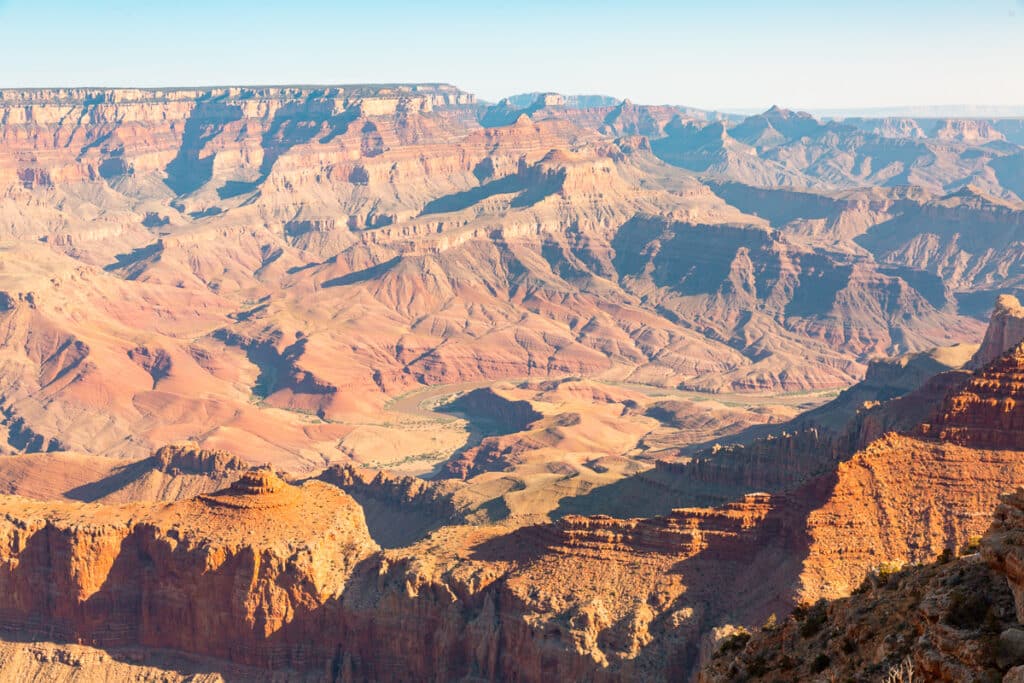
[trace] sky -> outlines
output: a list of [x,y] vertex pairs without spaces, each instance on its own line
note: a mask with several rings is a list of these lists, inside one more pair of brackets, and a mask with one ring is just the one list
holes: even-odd
[[1024,0],[818,0],[721,0],[714,2],[647,0],[480,1],[366,0],[362,2],[202,0],[131,2],[124,0],[0,0],[0,87],[100,86],[151,87],[167,86],[397,82],[448,82],[492,101],[520,92],[553,91],[568,94],[604,94],[648,104],[674,104],[733,111],[761,110],[773,104],[810,110],[958,104],[1024,106]]

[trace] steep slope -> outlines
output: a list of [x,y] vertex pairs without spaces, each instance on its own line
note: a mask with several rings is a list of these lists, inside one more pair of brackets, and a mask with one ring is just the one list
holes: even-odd
[[[227,490],[168,505],[121,507],[38,503],[8,496],[4,501],[7,540],[0,565],[1,605],[5,639],[79,641],[116,652],[141,647],[185,653],[185,669],[194,655],[218,658],[214,671],[248,665],[317,680],[341,676],[346,680],[453,680],[469,676],[489,680],[522,679],[656,680],[687,665],[701,628],[700,597],[687,591],[683,581],[699,580],[700,570],[671,571],[712,548],[726,548],[769,510],[755,498],[719,511],[683,510],[661,520],[571,519],[552,527],[529,527],[510,535],[487,527],[449,530],[405,551],[378,552],[368,535],[358,507],[348,496],[319,481],[292,488],[265,470],[246,473]],[[601,570],[595,572],[594,557],[602,557]]]
[[745,681],[808,682],[826,680],[844,680],[864,683],[889,680],[970,683],[1018,680],[1020,659],[1019,641],[1023,632],[1013,614],[1013,601],[1003,575],[988,569],[976,554],[953,562],[921,565],[868,578],[855,596],[799,609],[793,615],[752,634],[742,630],[724,638],[697,679],[702,683],[729,683]]
[[1010,295],[1001,295],[996,302],[989,325],[984,338],[980,347],[969,363],[970,367],[981,367],[995,360],[1018,344],[1020,339],[1024,338],[1024,308],[1016,298]]
[[9,494],[39,500],[67,500],[114,503],[173,501],[221,489],[249,467],[238,458],[223,451],[209,451],[187,445],[161,447],[151,457],[125,464],[109,457],[64,453],[25,454],[0,458],[0,476]]
[[800,606],[786,621],[769,623],[758,633],[739,632],[724,639],[698,679],[703,683],[722,681],[815,681],[825,676],[852,681],[915,680],[961,682],[1018,681],[1024,672],[1020,555],[1019,549],[1022,530],[1022,492],[1003,495],[991,526],[979,543],[964,547],[967,556],[952,560],[954,553],[948,553],[934,564],[910,566],[896,571],[890,566],[868,576],[852,597]]

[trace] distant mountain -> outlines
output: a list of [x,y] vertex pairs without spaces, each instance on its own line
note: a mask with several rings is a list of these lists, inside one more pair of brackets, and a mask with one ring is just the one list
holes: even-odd
[[[613,106],[619,103],[619,99],[605,95],[557,95],[562,105],[572,108],[588,108]],[[547,95],[555,95],[552,93],[533,92],[513,95],[506,98],[510,105],[520,108],[525,108],[530,106],[539,99]]]
[[901,106],[862,108],[814,108],[814,114],[822,118],[839,119],[851,117],[866,118],[884,118],[893,117],[916,118],[1024,118],[1024,105],[918,105],[916,106]]

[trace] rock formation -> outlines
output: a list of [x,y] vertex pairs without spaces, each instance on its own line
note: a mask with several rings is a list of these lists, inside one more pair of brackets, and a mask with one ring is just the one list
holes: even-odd
[[363,509],[369,532],[376,542],[387,548],[406,546],[425,537],[432,531],[445,526],[465,523],[474,505],[459,495],[459,487],[452,482],[429,482],[416,477],[395,475],[384,471],[336,465],[323,471],[318,478],[340,488],[354,498]]
[[698,679],[702,683],[753,681],[797,683],[825,680],[846,680],[862,683],[891,680],[945,683],[981,683],[985,681],[1015,681],[1024,652],[1019,646],[1021,633],[1013,609],[1013,601],[1000,573],[988,569],[976,554],[954,560],[899,569],[889,568],[868,578],[853,597],[802,606],[792,614],[753,632],[741,631],[720,639]]
[[1024,558],[1020,549],[1024,540],[1024,490],[1018,488],[1015,492],[1009,493],[1001,497],[1002,503],[997,507],[992,525],[981,544],[982,556],[992,568],[1004,575],[1013,594],[1018,622],[1024,623]]
[[734,633],[721,639],[700,676],[701,683],[733,681],[812,681],[826,678],[857,681],[916,680],[947,682],[1018,681],[1024,670],[1024,574],[1020,549],[1024,534],[1024,489],[1002,496],[990,528],[980,540],[963,546],[959,560],[954,549],[936,561],[903,567],[884,565],[868,575],[851,597],[799,606],[789,617],[768,623],[759,631]]
[[984,366],[1018,345],[1024,337],[1024,309],[1017,298],[1011,295],[999,295],[992,313],[990,322],[980,348],[968,365],[976,368]]
[[1024,420],[1019,403],[1024,393],[1024,345],[1018,345],[977,371],[971,379],[946,397],[933,423],[921,426],[924,434],[935,434],[938,438],[955,443],[982,448],[1020,450],[1024,445]]
[[[922,121],[825,122],[777,107],[743,120],[677,108],[539,94],[486,107],[452,86],[431,84],[310,88],[0,91],[0,452],[0,501],[0,675],[50,677],[67,674],[65,661],[124,678],[216,673],[248,680],[275,672],[299,680],[677,680],[693,674],[716,631],[784,615],[798,602],[845,596],[891,562],[929,562],[980,534],[1004,485],[1024,479],[1020,304],[1001,296],[981,349],[962,370],[992,296],[1024,288],[1020,131],[1004,122]],[[744,649],[714,675],[751,676],[769,663],[783,677],[896,666],[912,637],[928,645],[914,665],[939,681],[1008,670],[983,647],[965,650],[955,630],[1006,629],[1000,570],[1018,590],[1012,498],[984,551],[997,570],[967,560],[865,587],[867,594],[766,631],[791,649],[790,661]],[[954,583],[994,595],[988,625],[956,606]],[[858,620],[873,604],[896,600],[907,619]],[[874,653],[839,666],[847,646]],[[896,643],[866,632],[892,627]],[[795,417],[841,388],[830,404]]]
[[[0,101],[0,231],[4,260],[27,266],[0,272],[0,447],[6,452],[82,451],[138,459],[169,441],[198,440],[203,448],[264,453],[279,466],[311,474],[327,459],[369,462],[381,445],[394,446],[396,462],[460,447],[443,438],[419,451],[405,428],[380,428],[391,401],[425,387],[574,376],[714,392],[787,392],[843,388],[861,378],[872,358],[976,339],[992,294],[1018,288],[1017,235],[1022,218],[1012,167],[1013,126],[917,123],[922,135],[898,139],[776,108],[742,122],[693,110],[543,94],[507,101],[491,115],[468,94],[441,84],[307,88],[3,91]],[[863,152],[862,168],[849,168],[849,146]],[[1000,158],[984,145],[1004,135]],[[88,325],[71,312],[97,311]]]
[[[568,519],[553,527],[527,527],[508,535],[484,528],[457,532],[466,551],[430,551],[443,537],[435,537],[403,553],[381,553],[370,538],[358,506],[347,495],[317,480],[293,487],[266,469],[245,474],[225,490],[169,505],[120,507],[39,503],[12,497],[0,500],[6,522],[0,569],[0,618],[5,633],[21,639],[48,639],[109,649],[145,647],[220,659],[225,664],[293,671],[296,675],[354,680],[448,680],[473,675],[489,680],[561,678],[615,680],[655,679],[686,666],[703,622],[701,600],[686,593],[691,570],[676,575],[670,569],[722,546],[724,552],[770,510],[765,499],[753,498],[720,511],[682,510],[660,520]],[[725,557],[740,571],[744,557]]]

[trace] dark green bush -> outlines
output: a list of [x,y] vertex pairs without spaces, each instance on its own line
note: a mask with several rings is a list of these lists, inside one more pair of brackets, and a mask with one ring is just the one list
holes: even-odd
[[980,551],[981,537],[976,535],[970,537],[966,543],[960,548],[960,556],[970,555]]
[[807,610],[804,618],[800,626],[800,635],[805,638],[809,638],[819,633],[827,621],[827,605],[824,600],[820,600]]
[[722,640],[714,656],[719,657],[730,653],[742,651],[751,638],[751,634],[745,630],[740,630],[736,632],[722,639]]

